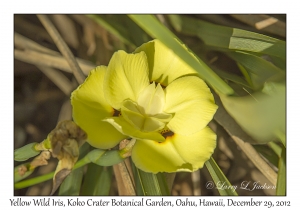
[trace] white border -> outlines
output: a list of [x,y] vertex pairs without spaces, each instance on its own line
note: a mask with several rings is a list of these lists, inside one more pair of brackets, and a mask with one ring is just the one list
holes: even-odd
[[[0,13],[0,23],[1,31],[0,35],[1,49],[1,76],[0,85],[1,105],[0,109],[1,123],[1,143],[0,171],[1,175],[0,183],[1,191],[0,205],[5,209],[11,208],[10,201],[13,197],[13,167],[12,163],[13,155],[13,78],[13,14],[18,13],[78,13],[82,14],[87,13],[122,13],[126,14],[133,13],[178,13],[182,14],[187,13],[224,13],[229,14],[233,13],[237,14],[242,13],[287,13],[287,85],[288,89],[287,96],[287,161],[287,196],[279,197],[254,197],[255,200],[268,201],[270,200],[274,202],[279,200],[290,201],[293,208],[299,206],[299,193],[296,192],[300,189],[298,178],[299,168],[298,152],[299,144],[299,102],[298,98],[299,94],[298,87],[300,75],[299,74],[299,42],[299,24],[298,5],[292,1],[288,2],[265,0],[266,1],[256,0],[242,2],[237,0],[233,1],[205,1],[187,0],[174,3],[176,1],[164,1],[160,0],[144,1],[109,0],[105,1],[59,1],[18,0],[16,1],[6,2],[1,4]],[[232,199],[232,197],[190,197],[191,200],[201,198],[218,200],[219,199]],[[252,197],[236,197],[236,201],[248,200]],[[176,202],[177,197],[167,197],[166,199]],[[68,197],[55,197],[67,202]],[[21,207],[24,209],[41,208],[32,206],[30,207]],[[21,197],[25,200],[30,200],[35,197]],[[104,197],[103,199],[109,200],[114,197]],[[127,209],[132,209],[132,207],[121,207]],[[93,199],[102,199],[99,197],[93,197]],[[122,197],[126,199],[133,199],[130,197]],[[83,197],[82,199],[89,199],[89,197]],[[100,207],[88,207],[97,209]],[[166,207],[154,207],[160,209]],[[261,206],[255,208],[265,208]],[[81,207],[71,207],[76,209]],[[178,209],[183,207],[173,207]],[[179,199],[185,199],[183,196]]]

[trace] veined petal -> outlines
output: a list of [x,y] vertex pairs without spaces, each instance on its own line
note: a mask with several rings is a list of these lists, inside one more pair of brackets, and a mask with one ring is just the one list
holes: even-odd
[[216,110],[217,105],[210,103],[212,102],[201,100],[197,101],[192,101],[189,103],[184,103],[180,106],[177,106],[178,109],[172,119],[167,125],[168,128],[175,133],[177,133],[183,135],[190,135],[199,131],[205,127],[211,121]]
[[146,53],[149,65],[149,73],[150,81],[155,81],[165,86],[169,85],[172,81],[182,76],[187,75],[198,75],[195,71],[178,57],[175,53],[164,45],[158,40],[154,40],[144,44],[135,50],[135,52],[139,52],[143,51]]
[[115,110],[108,104],[103,95],[103,81],[106,68],[105,66],[100,66],[95,69],[91,71],[88,77],[85,82],[81,85],[72,93],[71,97],[71,101],[73,108],[73,118],[76,123],[87,133],[88,137],[87,141],[93,146],[97,148],[106,149],[111,148],[118,144],[122,139],[127,137],[116,130],[113,126],[106,122],[101,121],[105,118],[113,116]]
[[104,81],[104,93],[105,97],[110,105],[115,109],[119,110],[122,104],[125,99],[130,99],[136,101],[139,94],[143,89],[149,85],[149,78],[148,74],[149,72],[147,58],[144,52],[133,54],[128,54],[123,51],[117,51],[112,57],[108,66]]
[[214,99],[212,94],[210,90],[204,81],[198,77],[194,76],[184,76],[186,77],[179,78],[171,83],[171,84],[167,86],[165,90],[166,98],[165,110],[170,110],[178,105],[182,104],[182,103],[194,100],[206,100],[210,101],[214,104]]
[[192,165],[192,171],[194,171],[198,169],[203,167],[203,164],[210,158],[213,153],[215,148],[216,148],[216,134],[208,127],[204,128],[198,132],[188,136],[183,136],[179,134],[176,134],[170,137],[169,137],[173,143],[177,151],[183,159],[183,160]]
[[175,113],[172,119],[167,126],[171,130],[176,133],[183,135],[189,135],[197,132],[204,128],[209,122],[213,117],[214,113],[216,112],[217,106],[215,105],[213,96],[206,84],[200,78],[193,76],[188,76],[179,78],[174,81],[169,85],[165,88],[166,98],[166,103],[164,109],[165,113]]
[[133,138],[146,140],[150,139],[154,141],[160,142],[164,142],[165,140],[165,139],[160,133],[156,132],[143,132],[137,129],[129,123],[122,117],[111,117],[109,118],[105,118],[107,119],[103,120],[109,123],[114,126],[117,130],[125,135],[129,136]]
[[184,136],[177,134],[167,137],[166,141],[162,143],[152,141],[148,141],[138,140],[133,148],[132,153],[132,159],[136,166],[140,169],[146,172],[156,173],[161,172],[171,172],[186,171],[191,172],[203,167],[203,165],[211,156],[216,146],[216,136],[207,126],[204,129],[192,135],[188,136]]
[[131,156],[135,166],[142,170],[146,172],[156,173],[161,172],[176,172],[181,166],[186,164],[185,163],[178,153],[171,141],[167,139],[164,143],[159,143],[155,141],[147,140],[137,140],[132,150],[132,154]]

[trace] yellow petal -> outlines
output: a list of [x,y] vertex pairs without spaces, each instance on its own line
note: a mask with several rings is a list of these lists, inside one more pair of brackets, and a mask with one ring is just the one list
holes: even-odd
[[204,81],[197,77],[193,76],[186,76],[173,81],[170,85],[166,87],[165,91],[166,95],[166,102],[165,106],[164,111],[168,113],[176,113],[172,119],[167,126],[171,130],[176,133],[183,135],[189,135],[197,132],[204,128],[209,122],[213,117],[213,116],[216,111],[217,107],[214,102],[212,94],[207,86]]
[[139,52],[143,51],[146,53],[149,65],[149,73],[150,81],[155,81],[165,86],[169,84],[174,80],[182,76],[187,75],[198,75],[195,71],[185,63],[171,50],[164,45],[158,40],[154,40],[144,44],[138,48],[137,48],[135,52]]
[[149,85],[149,81],[148,72],[149,74],[147,59],[145,53],[129,54],[123,51],[117,51],[112,57],[108,66],[104,81],[104,93],[105,97],[110,105],[116,109],[119,110],[122,104],[125,99],[130,99],[136,102],[140,92]]
[[141,108],[142,113],[146,114],[147,115],[152,116],[162,112],[165,102],[165,94],[160,84],[157,85],[157,87],[155,87],[155,83],[153,81],[153,83],[145,88],[140,94],[137,101],[138,104]]
[[166,142],[160,143],[153,141],[138,140],[134,146],[132,152],[132,159],[136,166],[140,169],[146,172],[156,173],[161,172],[170,172],[186,171],[191,172],[203,167],[204,163],[210,158],[216,146],[216,136],[207,126],[204,129],[192,135],[188,136],[184,136],[177,134],[167,137]]
[[159,143],[155,141],[147,140],[137,140],[132,150],[132,154],[131,156],[134,163],[136,167],[146,172],[156,173],[161,172],[175,172],[183,165],[184,167],[185,163],[184,161],[179,155],[171,141],[168,138],[165,142]]
[[90,74],[84,83],[77,88],[72,94],[71,98],[71,102],[73,107],[73,118],[76,123],[88,134],[87,142],[93,146],[97,148],[106,149],[111,148],[118,144],[122,139],[127,138],[123,134],[119,133],[113,126],[106,122],[101,121],[105,118],[113,116],[114,110],[108,103],[104,97],[103,90],[103,85],[104,75],[106,70],[106,66],[100,66],[93,70],[92,70]]
[[184,136],[177,134],[176,134],[169,138],[171,138],[174,146],[184,161],[191,164],[193,168],[192,171],[194,171],[200,168],[202,168],[204,163],[210,158],[213,153],[216,146],[216,135],[209,127],[205,127],[205,128],[194,134],[189,136]]

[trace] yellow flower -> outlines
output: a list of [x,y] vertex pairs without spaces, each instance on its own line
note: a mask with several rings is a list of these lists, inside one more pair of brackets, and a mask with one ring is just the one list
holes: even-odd
[[194,171],[202,167],[205,161],[209,159],[216,146],[216,136],[207,125],[212,118],[217,109],[212,94],[203,80],[198,77],[196,73],[169,49],[164,46],[158,39],[140,46],[132,55],[122,51],[115,52],[108,66],[100,66],[92,70],[85,82],[72,93],[73,118],[80,127],[87,132],[88,136],[87,142],[96,148],[107,149],[114,147],[122,140],[126,138],[137,139],[132,149],[132,159],[136,166],[144,171],[154,173],[161,172]]

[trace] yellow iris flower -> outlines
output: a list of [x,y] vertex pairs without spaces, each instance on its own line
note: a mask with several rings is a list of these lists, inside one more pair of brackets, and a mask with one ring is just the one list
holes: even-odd
[[122,140],[131,138],[137,140],[132,149],[131,158],[137,167],[144,171],[153,173],[162,172],[193,171],[203,167],[204,163],[210,158],[216,146],[216,135],[207,125],[217,110],[212,93],[204,81],[198,77],[196,72],[187,65],[172,51],[165,47],[158,39],[144,44],[138,48],[131,55],[121,50],[113,54],[108,66],[100,66],[91,71],[87,79],[72,93],[71,100],[73,108],[73,119],[88,135],[87,142],[96,148],[107,149],[114,147]]

